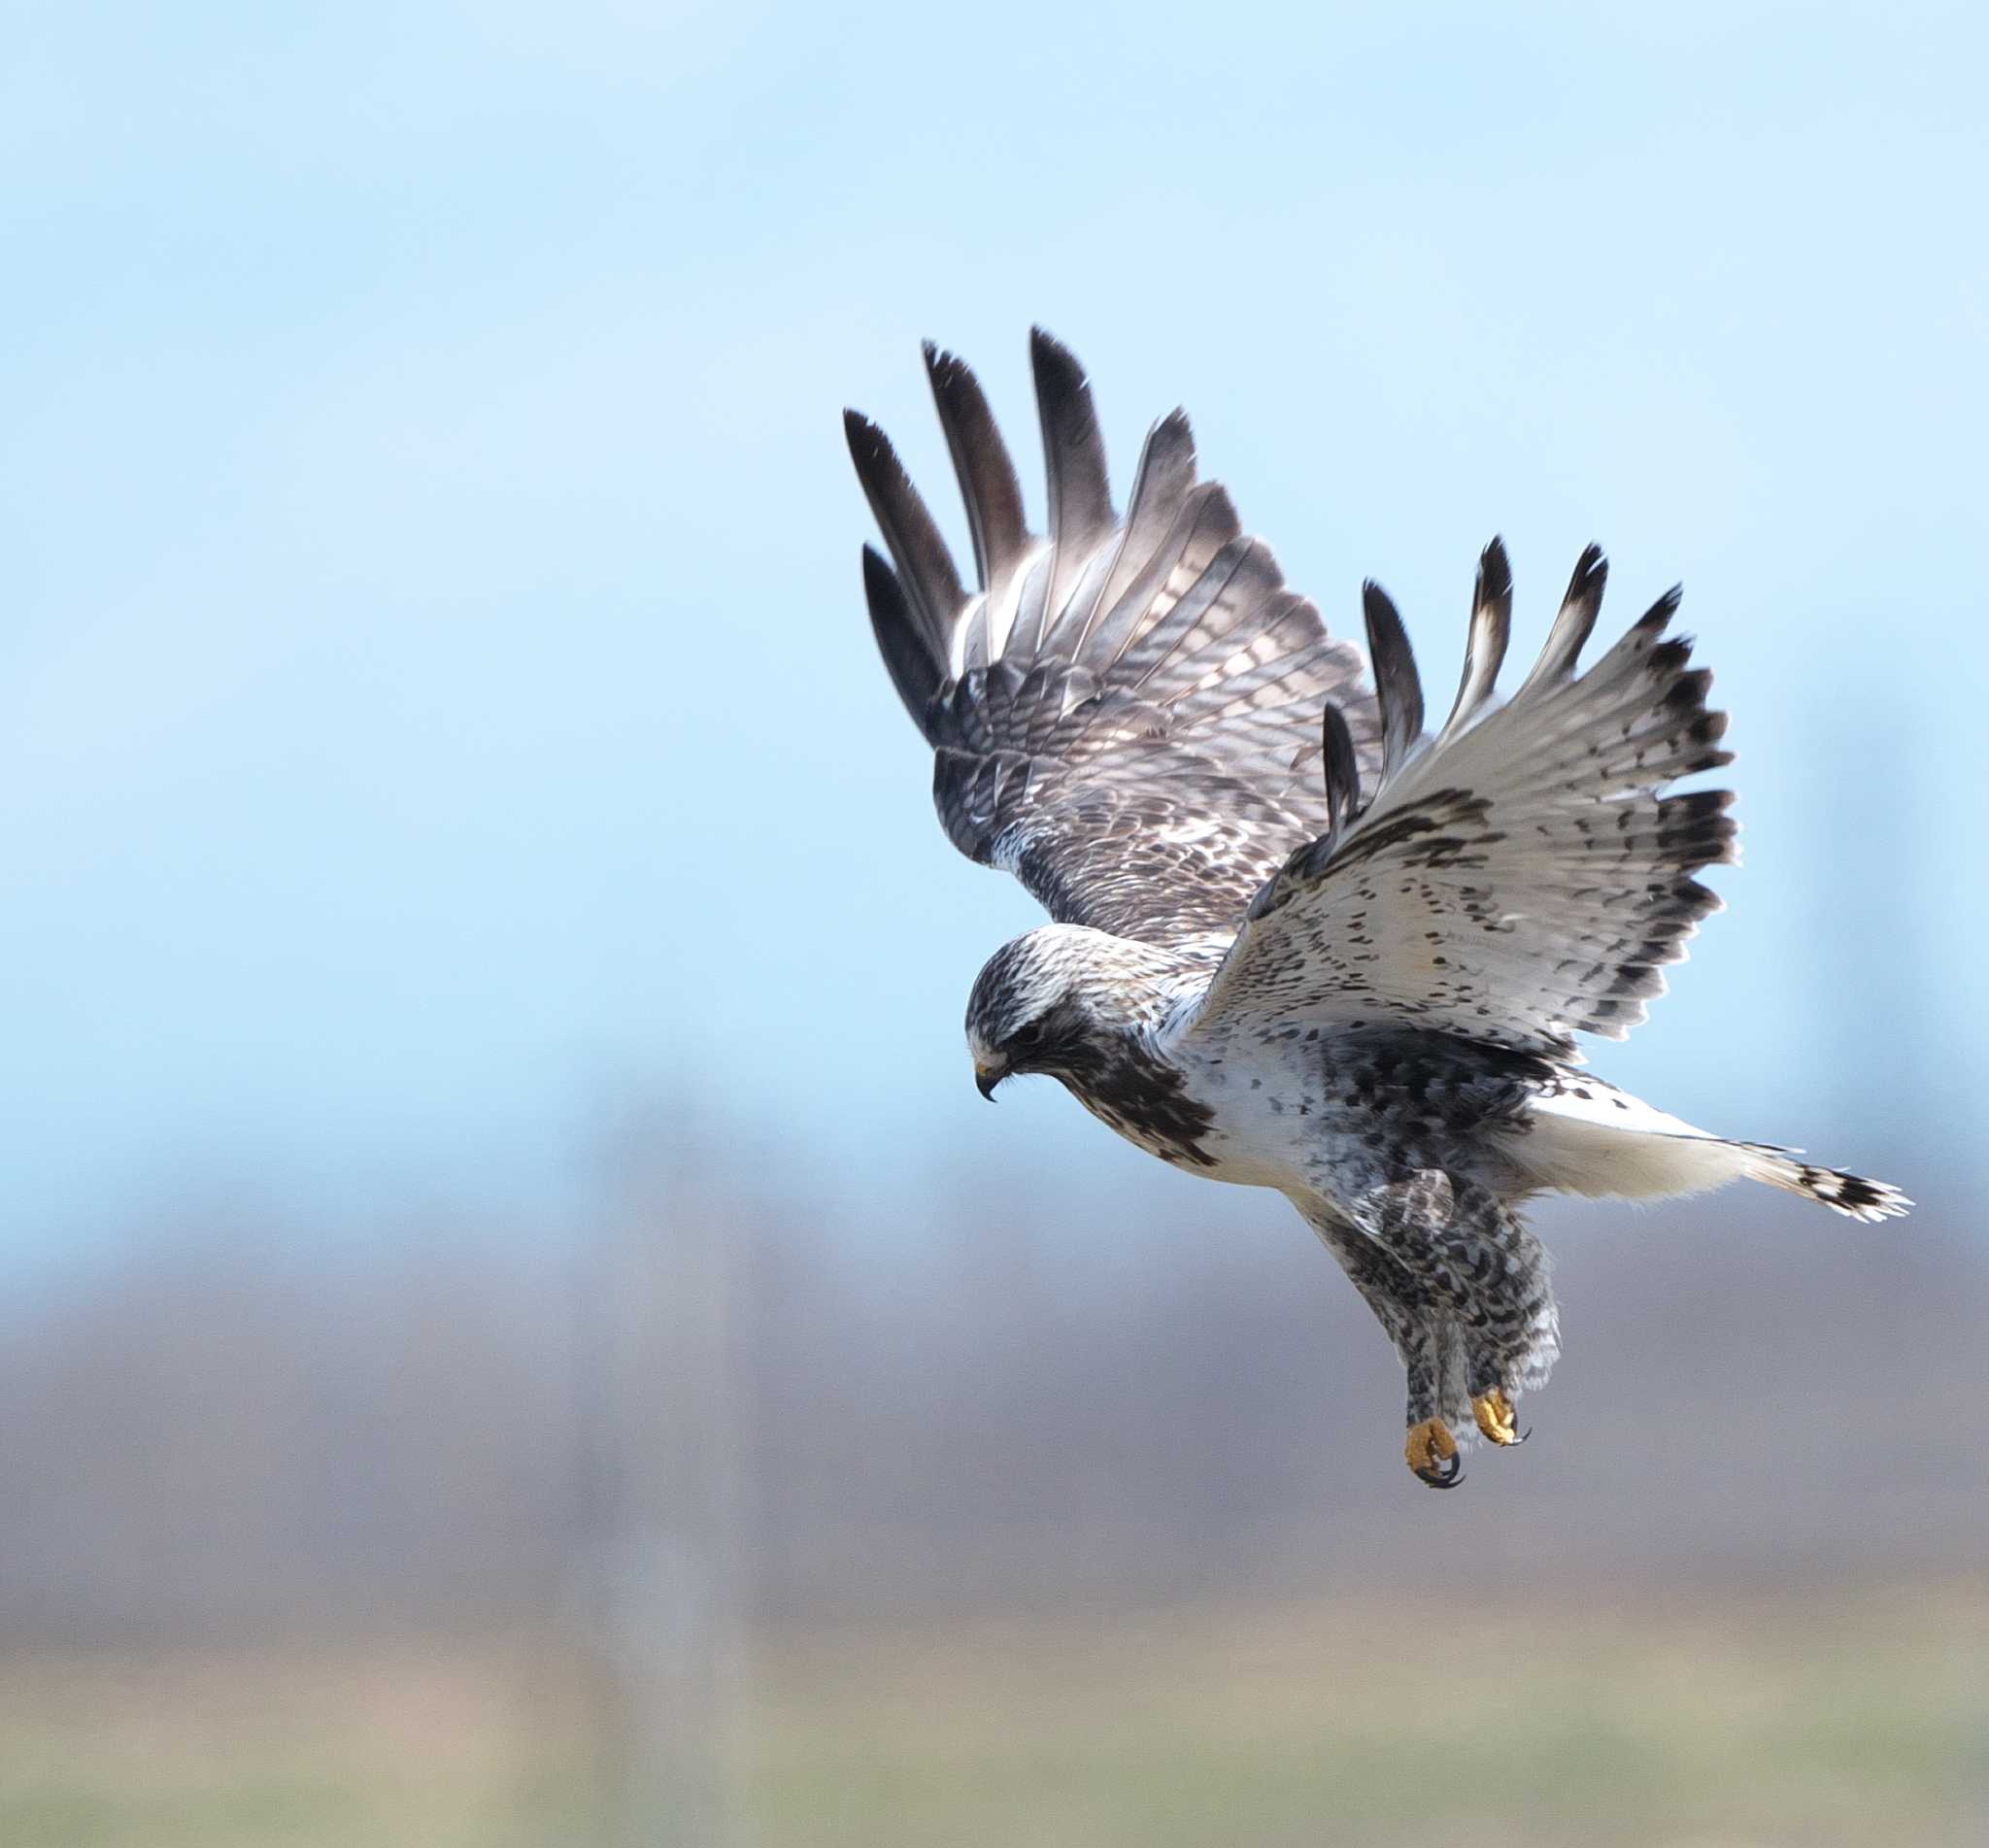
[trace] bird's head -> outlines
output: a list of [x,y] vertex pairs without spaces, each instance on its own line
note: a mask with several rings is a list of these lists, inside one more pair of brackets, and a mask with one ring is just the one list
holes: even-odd
[[1086,926],[1053,924],[1009,942],[992,957],[974,983],[964,1024],[978,1090],[992,1100],[995,1087],[1010,1074],[1041,1072],[1067,1079],[1093,1065],[1113,1042],[1157,1023],[1166,1000],[1159,980],[1169,962],[1163,954]]

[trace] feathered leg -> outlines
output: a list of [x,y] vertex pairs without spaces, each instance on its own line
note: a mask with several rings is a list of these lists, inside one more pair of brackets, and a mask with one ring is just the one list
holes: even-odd
[[1412,1281],[1415,1288],[1453,1323],[1464,1343],[1471,1412],[1480,1431],[1495,1444],[1511,1445],[1523,1440],[1516,1425],[1516,1402],[1523,1390],[1543,1384],[1558,1353],[1558,1311],[1552,1294],[1546,1251],[1510,1206],[1482,1185],[1427,1168],[1373,1191],[1356,1205],[1356,1223]]
[[1332,1217],[1307,1212],[1307,1218],[1342,1266],[1395,1346],[1406,1373],[1406,1457],[1412,1471],[1433,1488],[1451,1488],[1461,1480],[1458,1447],[1445,1417],[1461,1417],[1467,1398],[1466,1350],[1456,1324],[1427,1287],[1369,1235]]

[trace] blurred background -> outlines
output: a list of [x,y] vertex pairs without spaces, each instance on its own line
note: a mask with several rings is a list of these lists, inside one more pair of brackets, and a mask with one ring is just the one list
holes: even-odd
[[[1985,28],[1965,6],[819,9],[715,3],[61,7],[23,2],[0,61],[0,949],[5,1301],[0,1310],[0,1838],[11,1844],[990,1843],[1962,1844],[1989,1838],[1989,1475],[1981,1456],[1984,803]],[[1660,1209],[1550,1205],[1568,1348],[1524,1453],[1475,1460],[1463,1494],[1430,1495],[1400,1467],[1399,1370],[1355,1294],[1283,1202],[1168,1173],[1040,1084],[974,1095],[959,1020],[984,955],[1037,917],[1020,890],[956,857],[928,810],[929,760],[871,652],[856,560],[871,526],[840,445],[845,401],[884,421],[965,554],[916,343],[930,335],[971,356],[1027,458],[1026,328],[1040,319],[1091,365],[1122,491],[1147,423],[1187,403],[1204,462],[1340,629],[1372,573],[1405,609],[1433,685],[1458,652],[1477,548],[1502,530],[1520,574],[1519,653],[1536,645],[1581,544],[1610,548],[1619,622],[1677,579],[1733,722],[1748,861],[1648,1031],[1598,1058],[1604,1074],[1710,1127],[1791,1143],[1906,1186],[1916,1216],[1868,1228],[1758,1191]]]

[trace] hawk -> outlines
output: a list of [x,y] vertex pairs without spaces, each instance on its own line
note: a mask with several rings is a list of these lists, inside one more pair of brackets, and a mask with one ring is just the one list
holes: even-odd
[[1406,1462],[1433,1488],[1454,1487],[1467,1443],[1518,1444],[1521,1394],[1544,1385],[1560,1346],[1547,1255],[1521,1212],[1540,1193],[1643,1198],[1700,1193],[1744,1177],[1873,1222],[1910,1205],[1897,1188],[1800,1159],[1797,1151],[1711,1135],[1588,1074],[1575,1036],[1625,1037],[1719,898],[1694,875],[1736,858],[1730,791],[1662,792],[1678,780],[1730,762],[1706,672],[1669,630],[1680,597],[1671,590],[1583,669],[1608,569],[1598,548],[1582,554],[1539,658],[1508,698],[1497,695],[1514,590],[1505,549],[1496,537],[1479,558],[1459,694],[1433,731],[1403,622],[1378,584],[1364,587],[1371,690],[1359,653],[1292,589],[1219,484],[1198,480],[1190,424],[1178,409],[1151,428],[1123,516],[1115,511],[1090,386],[1072,353],[1038,328],[1030,352],[1047,468],[1047,536],[1028,530],[1016,472],[976,378],[957,356],[926,347],[927,369],[967,513],[977,582],[970,589],[881,429],[846,413],[851,455],[891,557],[866,545],[861,564],[874,636],[897,690],[935,755],[934,800],[949,837],[972,860],[1013,872],[1055,920],[997,950],[973,983],[964,1028],[981,1092],[1019,1073],[1048,1073],[1117,1132],[1183,1171],[1284,1193],[1337,1260],[1383,1327],[1407,1372]]

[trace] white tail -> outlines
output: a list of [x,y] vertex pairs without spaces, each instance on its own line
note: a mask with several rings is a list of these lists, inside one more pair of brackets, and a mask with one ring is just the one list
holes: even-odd
[[1899,1189],[1844,1171],[1813,1165],[1799,1159],[1800,1151],[1717,1137],[1586,1074],[1570,1074],[1560,1088],[1533,1099],[1527,1131],[1506,1143],[1508,1154],[1545,1187],[1592,1196],[1657,1198],[1707,1192],[1745,1177],[1811,1199],[1852,1218],[1868,1223],[1905,1214],[1911,1202]]

